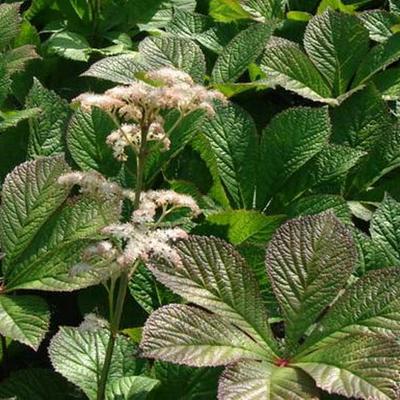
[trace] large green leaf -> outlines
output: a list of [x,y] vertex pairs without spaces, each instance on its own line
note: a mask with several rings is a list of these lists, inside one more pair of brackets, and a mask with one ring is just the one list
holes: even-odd
[[0,334],[25,344],[37,350],[49,327],[50,315],[46,302],[38,296],[12,296],[0,295]]
[[[102,370],[105,358],[107,345],[110,333],[106,330],[96,330],[92,331],[81,328],[62,327],[52,340],[49,349],[50,358],[54,369],[70,381],[82,389],[90,400],[96,400],[98,380]],[[114,385],[118,385],[118,381],[122,378],[131,377],[142,374],[144,365],[143,362],[135,360],[134,356],[137,351],[135,345],[123,336],[117,336],[110,367],[106,389],[115,393],[117,389]],[[119,397],[110,397],[109,399],[116,399]]]
[[47,49],[50,54],[55,54],[64,58],[76,61],[86,62],[89,60],[90,56],[91,49],[90,45],[84,36],[70,31],[62,31],[54,33],[47,41],[46,44]]
[[370,229],[372,238],[376,246],[379,253],[379,257],[383,265],[377,265],[376,268],[387,266],[393,266],[400,267],[400,204],[388,195],[386,195],[373,216]]
[[106,80],[117,83],[124,84],[130,84],[136,81],[135,73],[146,70],[147,67],[144,65],[142,57],[137,53],[132,54],[130,53],[105,58],[100,60],[95,63],[86,71],[81,75]]
[[218,394],[220,399],[229,400],[246,400],[250,399],[275,400],[319,400],[318,391],[312,379],[299,369],[288,367],[282,368],[265,362],[251,361],[238,361],[240,362],[227,367],[220,378]]
[[371,84],[364,89],[354,94],[339,106],[331,110],[332,134],[332,140],[336,143],[346,145],[364,150],[370,150],[377,139],[382,136],[382,132],[391,129],[392,123],[389,111],[386,103],[382,100],[379,92]]
[[212,74],[212,78],[215,83],[220,83],[235,82],[243,73],[247,69],[248,65],[256,60],[263,50],[273,31],[273,25],[267,24],[254,24],[241,32],[226,46],[216,61]]
[[148,37],[139,43],[139,52],[143,55],[145,62],[150,68],[155,69],[163,67],[173,67],[184,71],[191,75],[194,80],[203,83],[206,71],[205,58],[200,48],[196,43],[189,39],[182,38],[171,36],[163,36],[161,37]]
[[261,145],[261,152],[259,166],[257,190],[257,204],[260,208],[264,207],[274,194],[284,187],[287,180],[308,161],[320,151],[326,144],[330,134],[330,126],[328,110],[324,108],[293,108],[281,113],[272,119],[269,125],[263,133]]
[[227,106],[220,104],[216,105],[216,115],[205,121],[202,128],[202,132],[207,138],[216,160],[219,175],[227,191],[236,207],[252,207],[255,187],[255,176],[254,172],[257,164],[257,140],[255,123],[249,114],[238,106],[229,103]]
[[19,10],[21,3],[15,3],[11,4],[1,4],[0,7],[0,50],[4,49],[18,34],[20,27],[21,22],[21,18],[19,15]]
[[389,37],[393,35],[393,32],[391,28],[399,22],[399,19],[393,14],[385,10],[380,9],[378,10],[370,10],[357,14],[365,28],[369,31],[369,35],[372,40],[379,42],[385,42]]
[[12,49],[5,53],[3,55],[7,65],[7,71],[10,75],[10,76],[16,73],[23,71],[27,62],[31,60],[39,58],[37,54],[33,45],[24,45],[13,49]]
[[67,102],[60,97],[54,92],[47,89],[35,78],[33,85],[26,99],[26,107],[38,107],[42,111],[39,115],[30,119],[30,131],[28,153],[30,158],[35,158],[39,156],[49,156],[64,152],[64,146],[66,126],[70,115],[70,110]]
[[156,379],[149,378],[144,376],[126,376],[112,382],[107,388],[106,393],[106,400],[143,400],[147,398],[149,394],[159,383]]
[[274,292],[281,306],[285,322],[285,332],[290,344],[295,346],[324,309],[332,302],[345,285],[351,274],[356,260],[356,249],[349,232],[333,214],[327,213],[289,221],[281,227],[269,244],[267,251],[266,262],[269,275],[273,285]]
[[319,346],[324,345],[323,340],[327,338],[332,340],[347,334],[380,334],[385,336],[394,338],[398,337],[400,330],[400,314],[399,310],[400,302],[400,269],[386,268],[370,272],[361,278],[355,283],[349,287],[346,291],[332,307],[309,337],[304,344],[305,348],[315,345]]
[[174,17],[166,27],[166,31],[176,36],[197,40],[198,35],[210,28],[212,24],[210,19],[204,15],[195,13],[191,13],[182,9],[176,9],[174,13]]
[[209,11],[210,16],[217,21],[224,23],[232,22],[233,21],[238,21],[243,19],[247,19],[251,18],[251,15],[243,9],[239,1],[240,0],[210,0]]
[[269,42],[265,50],[264,55],[261,61],[261,69],[267,74],[267,78],[270,85],[279,85],[304,97],[312,100],[335,104],[336,100],[332,99],[332,94],[330,88],[314,65],[303,51],[300,46],[293,42],[280,38],[272,38]]
[[0,54],[0,106],[1,106],[7,97],[10,91],[12,83],[11,79],[7,71],[6,63],[3,57],[2,58]]
[[0,111],[0,132],[12,128],[16,127],[19,123],[30,118],[33,118],[41,113],[39,108],[27,108],[29,109],[18,110],[6,111],[4,112]]
[[353,82],[352,86],[356,87],[366,82],[375,74],[380,71],[385,69],[386,67],[395,62],[400,58],[400,33],[396,33],[385,42],[377,45],[371,49],[364,59],[359,68]]
[[238,0],[244,10],[248,12],[255,19],[264,19],[269,20],[283,17],[284,5],[285,1],[281,0]]
[[21,369],[14,372],[0,384],[0,396],[2,399],[35,400],[76,400],[77,398],[72,386],[62,377],[58,374],[48,369],[40,368],[30,368],[26,369]]
[[396,100],[400,99],[400,68],[391,68],[381,72],[375,75],[372,80],[374,84],[380,92],[384,100]]
[[120,164],[113,156],[112,150],[106,143],[106,138],[112,131],[117,129],[116,124],[110,116],[102,110],[94,107],[90,112],[86,112],[80,109],[75,112],[68,126],[67,135],[67,142],[68,148],[73,159],[82,170],[95,170],[107,176],[115,176],[118,172],[120,168]]
[[[6,266],[19,257],[30,245],[37,233],[47,220],[64,201],[68,194],[68,189],[62,187],[57,184],[58,177],[69,170],[68,166],[61,156],[50,158],[44,158],[34,161],[21,164],[6,177],[2,192],[2,202],[0,210],[0,234],[2,250],[6,253],[5,260]],[[3,266],[3,271],[7,274],[8,267]]]
[[329,347],[325,347],[298,360],[294,364],[310,374],[318,386],[327,391],[337,393],[347,397],[380,400],[392,400],[398,398],[398,387],[400,347],[396,341],[375,336],[351,336],[340,341]]
[[354,16],[329,10],[321,14],[312,18],[307,26],[304,38],[304,45],[307,53],[311,60],[328,82],[333,90],[334,97],[344,94],[357,68],[368,51],[369,41],[368,32]]
[[182,261],[181,265],[173,265],[167,260],[160,260],[156,263],[152,263],[149,267],[158,280],[188,301],[193,302],[227,319],[236,325],[250,337],[262,344],[270,354],[274,348],[274,342],[267,321],[267,316],[263,307],[263,303],[255,277],[241,256],[235,251],[233,247],[218,239],[198,236],[193,236],[189,239],[178,243],[176,247]]
[[262,359],[268,356],[263,348],[259,346],[243,332],[225,320],[215,315],[210,314],[203,310],[185,305],[167,305],[152,313],[145,325],[142,340],[140,347],[144,357],[153,358],[169,362],[200,367],[225,365],[243,358],[250,359]]

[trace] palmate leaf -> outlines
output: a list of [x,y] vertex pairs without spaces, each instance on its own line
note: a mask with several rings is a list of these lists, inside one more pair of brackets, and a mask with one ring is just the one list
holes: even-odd
[[157,69],[163,67],[173,67],[184,71],[191,75],[195,81],[203,83],[206,70],[205,58],[200,48],[196,43],[189,39],[182,38],[171,36],[163,36],[161,37],[148,37],[139,43],[139,50],[144,59],[145,64],[152,69]]
[[[96,400],[98,380],[102,370],[106,352],[107,345],[110,333],[106,330],[99,330],[91,331],[80,328],[62,327],[59,332],[55,335],[49,347],[49,353],[53,368],[71,382],[81,388],[90,400]],[[106,389],[109,393],[107,400],[118,400],[118,392],[127,392],[124,388],[127,384],[135,382],[120,381],[120,379],[134,377],[144,372],[145,365],[143,361],[137,361],[134,357],[137,350],[134,344],[124,337],[117,336],[108,377],[108,383]],[[146,386],[151,388],[153,382],[143,382]],[[129,400],[129,397],[119,399]]]
[[218,393],[220,400],[248,400],[252,399],[273,400],[319,400],[318,391],[312,379],[300,369],[288,367],[282,368],[266,362],[252,361],[240,361],[227,367],[220,378]]
[[64,144],[66,127],[70,114],[69,104],[54,92],[47,89],[35,78],[33,85],[26,99],[25,103],[26,107],[38,107],[42,111],[36,116],[30,118],[30,130],[28,150],[28,154],[30,158],[35,158],[39,156],[50,156],[64,152]]
[[216,61],[212,74],[212,78],[215,83],[220,83],[235,82],[243,73],[247,68],[249,64],[255,61],[262,52],[268,40],[272,34],[274,27],[270,24],[254,24],[241,32],[226,46]]
[[253,201],[255,186],[255,177],[254,173],[257,163],[257,136],[255,124],[250,115],[240,107],[231,103],[227,106],[220,104],[216,105],[216,115],[206,120],[202,127],[201,131],[206,137],[214,155],[219,176],[234,204],[237,208],[244,207],[251,207]]
[[257,206],[262,209],[276,192],[283,188],[288,179],[322,149],[326,144],[330,134],[330,123],[327,109],[323,108],[306,108],[300,107],[287,110],[274,117],[263,133],[261,145],[257,187]]
[[375,267],[393,266],[400,267],[400,204],[388,195],[386,195],[373,216],[370,229],[371,237],[376,247],[376,250],[379,255],[379,262],[384,265],[378,265]]
[[304,38],[304,46],[308,55],[321,74],[326,78],[333,90],[334,98],[345,93],[352,77],[368,50],[369,42],[368,32],[354,16],[339,13],[329,10],[321,14],[312,18],[307,26]]
[[332,214],[328,213],[290,221],[281,227],[269,244],[267,251],[266,262],[269,276],[272,282],[274,292],[281,306],[285,322],[285,331],[289,344],[295,346],[323,310],[334,300],[349,278],[356,260],[356,248],[352,241],[350,232]]
[[197,236],[193,236],[189,239],[178,243],[176,248],[182,260],[182,264],[177,266],[172,264],[166,260],[160,260],[156,263],[152,263],[149,267],[158,280],[188,301],[193,302],[226,319],[237,326],[255,341],[259,343],[266,349],[266,353],[272,354],[275,346],[269,326],[256,279],[242,257],[235,251],[233,247],[218,239]]
[[250,359],[264,359],[269,356],[265,349],[259,345],[243,332],[219,316],[210,314],[203,310],[185,305],[174,304],[165,306],[152,313],[145,325],[140,346],[143,356],[149,358],[156,358],[160,360],[199,367],[218,366],[231,363],[243,358]]
[[400,347],[396,341],[378,336],[358,335],[345,338],[330,346],[324,347],[319,350],[296,359],[293,365],[301,368],[311,376],[319,387],[331,393],[337,393],[349,397],[379,400],[390,400],[398,398],[399,389],[398,385],[400,374],[398,361],[400,356]]
[[1,4],[0,7],[0,50],[4,49],[18,34],[20,27],[21,22],[21,18],[19,15],[19,10],[21,3],[15,3],[11,4]]
[[46,302],[38,296],[29,296],[27,295],[11,297],[4,295],[0,295],[0,331],[1,335],[25,344],[37,350],[49,327],[50,315]]

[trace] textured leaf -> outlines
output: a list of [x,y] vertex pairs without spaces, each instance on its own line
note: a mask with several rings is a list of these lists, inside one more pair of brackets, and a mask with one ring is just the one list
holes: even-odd
[[269,244],[267,251],[266,262],[269,275],[273,285],[274,292],[281,306],[285,321],[285,330],[288,340],[294,344],[299,341],[307,330],[325,308],[334,300],[349,278],[356,260],[356,249],[352,241],[350,232],[331,214],[321,214],[316,216],[305,217],[290,221],[281,227]]
[[146,399],[150,392],[157,386],[159,382],[154,379],[142,376],[126,376],[112,382],[112,384],[108,386],[106,393],[106,400],[142,400]]
[[205,58],[199,46],[191,40],[172,36],[164,36],[160,37],[148,37],[139,43],[139,51],[143,56],[147,65],[153,69],[157,69],[161,67],[174,67],[184,71],[191,75],[193,79],[199,82],[203,82],[206,69]]
[[369,31],[369,35],[371,39],[377,42],[385,42],[389,37],[393,35],[393,31],[391,29],[392,26],[396,25],[399,21],[395,15],[390,13],[385,10],[370,10],[357,14],[365,28]]
[[[331,336],[334,341],[337,336],[345,334],[378,334],[394,338],[398,337],[400,329],[400,315],[399,311],[400,285],[400,269],[386,268],[370,272],[361,278],[346,290],[321,321],[318,327],[305,342],[304,347],[309,347],[316,344],[318,346],[325,345],[323,340]],[[322,344],[318,343],[322,340]]]
[[[17,259],[30,245],[37,233],[47,220],[63,202],[68,194],[68,190],[58,185],[57,180],[60,175],[68,171],[68,167],[62,157],[40,159],[36,161],[21,164],[6,177],[2,192],[2,202],[0,212],[0,234],[2,250],[6,253],[6,265]],[[3,272],[7,274],[7,269],[3,264]]]
[[115,267],[109,263],[97,265],[85,273],[77,274],[71,274],[71,267],[81,263],[81,257],[83,250],[89,246],[97,236],[101,228],[117,220],[120,210],[119,205],[114,202],[102,202],[85,198],[71,204],[67,204],[56,212],[50,217],[42,221],[44,225],[38,230],[30,243],[30,247],[20,256],[10,261],[5,272],[5,281],[7,290],[13,290],[18,288],[57,291],[70,291],[96,284],[109,277]]
[[272,38],[269,42],[265,50],[264,55],[261,61],[261,68],[267,75],[268,81],[270,85],[279,85],[286,89],[294,92],[308,99],[315,101],[319,101],[334,104],[338,103],[332,98],[331,90],[315,66],[297,44],[281,38]]
[[18,34],[20,27],[21,22],[21,18],[19,15],[19,10],[21,3],[15,3],[11,4],[1,4],[0,7],[0,50],[4,49]]
[[0,384],[0,398],[5,399],[14,398],[20,400],[46,400],[50,399],[55,400],[76,400],[76,395],[66,380],[56,373],[47,369],[37,368],[30,368],[28,369],[22,369],[14,372]]
[[135,77],[135,73],[146,70],[146,68],[141,57],[137,52],[133,54],[125,54],[109,57],[107,57],[96,62],[86,71],[81,75],[106,80],[117,83],[124,84],[130,84],[136,81]]
[[375,75],[372,80],[377,89],[381,92],[383,99],[388,100],[398,100],[400,97],[400,68],[391,68]]
[[284,187],[286,180],[304,165],[324,147],[330,135],[330,123],[327,109],[323,108],[294,108],[283,112],[273,118],[269,125],[263,133],[261,144],[261,153],[259,165],[257,191],[257,203],[260,208],[263,208],[274,194]]
[[269,20],[277,18],[281,18],[283,15],[284,5],[284,1],[280,0],[238,0],[244,10],[253,16],[253,18],[258,19],[263,18]]
[[73,32],[67,31],[62,31],[54,34],[50,37],[46,43],[49,52],[71,60],[85,62],[89,61],[91,49],[90,45],[87,41],[84,36]]
[[97,108],[93,108],[90,112],[86,112],[80,109],[74,114],[68,126],[67,135],[67,145],[73,159],[80,168],[84,170],[95,170],[107,176],[113,176],[117,174],[120,166],[117,160],[113,157],[112,150],[106,143],[106,138],[117,126],[111,117],[105,112]]
[[204,32],[200,34],[196,35],[196,40],[205,47],[210,50],[218,54],[221,54],[229,43],[241,30],[241,25],[233,23],[215,23],[211,28]]
[[356,87],[368,81],[373,75],[382,70],[399,59],[400,57],[400,32],[390,37],[386,42],[377,45],[371,49],[364,59],[358,70],[353,82],[352,87]]
[[166,31],[176,36],[191,39],[197,39],[197,35],[198,35],[210,28],[211,24],[211,20],[207,17],[201,14],[193,13],[188,12],[182,9],[176,9],[174,13],[174,17],[166,27]]
[[372,219],[370,231],[372,239],[376,245],[380,255],[385,264],[383,265],[378,265],[375,267],[392,266],[396,266],[400,267],[400,204],[388,195],[386,195],[384,199],[380,204]]
[[380,400],[389,400],[396,399],[398,394],[399,370],[398,360],[400,355],[400,347],[395,341],[375,336],[353,336],[340,341],[333,345],[310,354],[301,358],[295,364],[312,376],[318,386],[327,391],[337,393],[347,397]]
[[0,294],[0,332],[2,335],[25,344],[37,350],[49,327],[50,315],[46,302],[38,296],[19,296],[11,297]]
[[209,11],[210,16],[215,20],[219,22],[226,23],[239,20],[251,18],[251,15],[243,9],[239,1],[240,0],[210,0]]
[[212,78],[214,82],[218,83],[235,82],[245,71],[250,63],[254,62],[262,52],[273,31],[273,26],[269,24],[254,24],[241,32],[226,46],[216,61],[212,74]]
[[[52,340],[49,349],[49,353],[52,364],[55,370],[83,390],[90,400],[96,399],[98,377],[100,376],[105,357],[107,345],[110,333],[105,330],[88,331],[81,328],[62,327]],[[136,347],[127,339],[121,336],[117,336],[109,372],[106,390],[117,390],[119,384],[123,385],[124,382],[115,383],[120,379],[135,376],[143,372],[143,363],[135,360]],[[115,400],[119,397],[114,397]]]
[[243,358],[250,359],[261,359],[266,357],[265,350],[260,347],[244,333],[218,316],[210,314],[200,309],[184,305],[167,305],[152,313],[145,325],[140,347],[144,357],[193,366],[201,367],[225,365]]
[[40,108],[29,108],[27,109],[10,111],[2,112],[0,110],[0,132],[10,128],[16,127],[19,123],[30,118],[34,117],[40,113]]
[[28,153],[30,158],[35,158],[38,156],[49,156],[64,152],[64,145],[66,125],[70,115],[70,110],[67,102],[60,97],[54,92],[47,89],[35,78],[33,85],[26,99],[26,107],[39,107],[41,110],[41,114],[30,119],[30,131]]
[[0,106],[1,106],[7,97],[11,89],[12,82],[10,77],[8,73],[7,72],[7,68],[6,63],[4,57],[3,58],[0,54]]
[[31,60],[39,58],[37,54],[33,45],[23,45],[25,46],[18,47],[14,49],[10,50],[3,55],[5,60],[7,64],[7,72],[11,75],[15,74],[15,73],[23,71],[27,62]]
[[380,94],[371,84],[364,89],[356,93],[346,100],[339,106],[331,110],[332,134],[331,138],[335,143],[347,145],[356,148],[364,150],[370,150],[374,143],[382,136],[382,132],[391,129],[392,123],[387,105],[381,98]]
[[267,216],[256,211],[246,210],[228,210],[212,214],[206,218],[208,221],[214,224],[226,226],[227,228],[227,235],[230,242],[235,245],[246,243],[263,244],[269,241],[275,231],[286,218],[283,216]]
[[333,90],[334,98],[345,92],[357,68],[368,51],[369,43],[368,32],[354,16],[329,10],[321,14],[312,18],[307,26],[304,38],[304,43],[305,49],[308,55],[321,74],[326,78]]
[[220,400],[247,400],[252,399],[275,400],[319,400],[318,392],[312,379],[299,369],[289,367],[281,368],[265,362],[249,361],[240,361],[227,367],[220,378],[218,393]]
[[217,398],[217,389],[218,379],[220,372],[220,368],[193,368],[182,365],[175,365],[170,363],[160,362],[156,362],[154,366],[154,371],[156,378],[160,380],[161,384],[154,394],[156,398],[166,399],[171,398],[175,399],[196,400],[207,400]]
[[267,316],[264,310],[256,279],[242,257],[235,251],[233,247],[218,239],[198,236],[192,236],[189,240],[181,241],[176,247],[183,264],[176,266],[165,260],[161,260],[148,266],[158,280],[188,301],[193,302],[227,319],[255,340],[264,345],[270,351],[265,343],[274,348],[274,343],[267,322]]
[[205,121],[202,128],[202,132],[207,138],[215,157],[220,178],[232,199],[235,206],[240,207],[251,207],[253,201],[255,185],[255,179],[254,172],[256,168],[257,158],[257,140],[255,124],[250,115],[241,108],[231,103],[226,106],[219,103],[216,107],[216,115]]

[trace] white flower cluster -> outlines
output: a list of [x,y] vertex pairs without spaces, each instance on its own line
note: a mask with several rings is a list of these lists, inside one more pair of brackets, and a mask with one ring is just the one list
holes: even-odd
[[124,86],[117,86],[107,91],[103,94],[83,93],[72,101],[79,104],[85,111],[89,110],[93,107],[98,107],[121,118],[123,122],[120,127],[108,136],[107,142],[113,149],[114,156],[121,161],[127,161],[125,150],[129,145],[137,153],[144,139],[148,141],[156,141],[161,143],[163,150],[168,150],[170,146],[170,140],[164,128],[164,121],[160,114],[160,110],[178,109],[182,117],[196,110],[203,110],[211,116],[215,113],[213,105],[215,100],[226,101],[225,97],[218,91],[208,89],[201,85],[195,83],[189,74],[172,68],[162,68],[147,73],[145,78],[149,83],[140,81]]

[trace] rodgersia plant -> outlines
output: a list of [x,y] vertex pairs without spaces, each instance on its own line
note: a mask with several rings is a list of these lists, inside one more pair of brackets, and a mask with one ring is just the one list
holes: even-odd
[[154,312],[146,323],[141,344],[142,354],[146,357],[197,367],[227,365],[219,381],[218,398],[222,400],[276,399],[320,399],[320,389],[352,398],[382,400],[399,399],[400,347],[396,340],[399,330],[399,315],[400,271],[392,268],[373,271],[350,284],[356,256],[356,250],[349,231],[330,213],[289,221],[278,230],[267,249],[266,266],[273,290],[282,310],[284,334],[279,333],[282,327],[270,324],[256,280],[246,263],[233,247],[216,238],[192,236],[177,243],[175,248],[182,261],[178,266],[165,258],[159,258],[149,266],[156,278],[193,305],[174,304],[165,306]]

